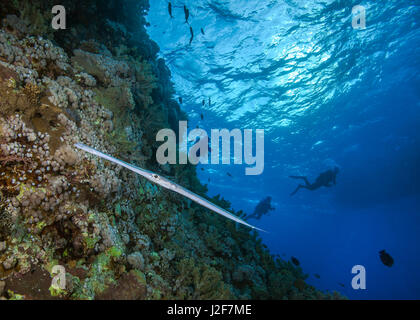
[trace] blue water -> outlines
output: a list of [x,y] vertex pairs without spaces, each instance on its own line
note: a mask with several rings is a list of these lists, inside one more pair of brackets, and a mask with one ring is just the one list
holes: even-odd
[[[420,121],[420,1],[407,0],[391,1],[342,1],[208,0],[172,1],[174,19],[169,18],[166,0],[152,0],[148,17],[150,37],[160,46],[160,53],[170,68],[176,91],[174,97],[183,96],[182,109],[188,114],[191,124],[207,130],[214,128],[265,129],[265,170],[261,176],[245,176],[244,166],[230,165],[208,165],[198,171],[201,182],[208,183],[209,195],[220,194],[231,202],[234,208],[252,213],[258,201],[271,194],[276,210],[254,223],[271,233],[261,235],[273,253],[298,258],[310,284],[322,290],[336,290],[353,299],[420,299],[420,178],[418,166],[420,162],[420,136],[418,132]],[[293,197],[288,196],[296,186],[297,181],[289,179],[288,175],[306,175],[311,180],[335,163],[341,168],[336,187],[313,191],[301,190]],[[366,269],[366,290],[353,290],[351,286],[353,265],[363,265]],[[352,29],[352,6],[360,4],[366,8],[366,30]],[[390,269],[381,263],[378,252],[383,248],[394,257],[395,263]],[[184,22],[183,4],[188,6],[191,14],[189,20],[196,36],[191,45],[189,27]],[[202,106],[202,99],[212,99],[212,105]]]

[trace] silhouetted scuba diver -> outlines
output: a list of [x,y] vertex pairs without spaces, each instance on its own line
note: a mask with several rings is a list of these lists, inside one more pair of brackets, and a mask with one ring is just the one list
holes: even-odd
[[290,178],[295,179],[300,179],[304,180],[305,184],[306,185],[299,184],[297,188],[290,194],[292,196],[297,193],[298,189],[304,188],[312,191],[324,186],[325,187],[331,187],[336,184],[336,176],[339,172],[339,168],[335,166],[333,170],[329,170],[322,173],[318,176],[316,180],[313,184],[309,183],[307,177],[303,176],[289,176]]
[[275,210],[275,208],[271,206],[271,200],[272,200],[271,196],[269,196],[259,202],[256,207],[253,214],[250,215],[246,218],[249,219],[255,219],[259,220],[262,216],[268,213],[271,211]]

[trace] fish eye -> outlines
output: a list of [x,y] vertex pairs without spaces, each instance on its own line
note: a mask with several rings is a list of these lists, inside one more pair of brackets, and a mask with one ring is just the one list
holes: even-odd
[[159,176],[155,174],[155,175],[152,176],[156,179],[160,178],[159,177]]

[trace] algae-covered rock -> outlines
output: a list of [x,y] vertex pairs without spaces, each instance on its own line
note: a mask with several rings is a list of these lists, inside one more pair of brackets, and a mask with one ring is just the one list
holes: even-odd
[[4,281],[0,281],[0,297],[3,295],[5,287],[5,283]]
[[73,51],[73,56],[71,59],[74,65],[80,67],[88,74],[92,75],[98,80],[100,84],[106,87],[111,86],[115,87],[123,84],[123,79],[129,78],[132,74],[129,65],[124,61],[112,59],[111,57],[101,54],[96,54],[77,49]]
[[146,298],[146,293],[147,291],[145,275],[140,272],[135,270],[131,270],[130,272],[123,275],[118,279],[116,283],[112,285],[103,292],[96,297],[99,300],[142,300]]
[[128,254],[127,260],[130,265],[135,269],[142,270],[144,269],[144,258],[141,252],[135,252],[129,255]]

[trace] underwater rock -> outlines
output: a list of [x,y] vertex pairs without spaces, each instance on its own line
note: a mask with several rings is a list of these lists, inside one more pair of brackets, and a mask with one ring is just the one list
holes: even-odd
[[98,300],[142,300],[146,298],[147,289],[146,288],[146,280],[144,275],[140,272],[133,270],[128,273],[124,274],[117,282],[117,283],[112,285],[99,295],[97,297]]
[[17,262],[16,258],[12,256],[12,257],[7,258],[4,262],[3,260],[3,267],[5,270],[9,270],[15,267],[15,266]]
[[306,285],[304,281],[302,279],[298,279],[296,280],[295,280],[293,284],[299,291],[303,291],[304,290]]
[[249,265],[242,265],[238,267],[232,275],[232,279],[237,282],[251,281],[253,277],[254,271],[253,267]]
[[121,78],[128,78],[131,73],[128,64],[122,61],[116,61],[110,57],[99,54],[95,54],[78,49],[73,51],[74,55],[71,60],[76,65],[82,67],[85,72],[95,77],[100,83],[106,87],[110,85],[115,87],[122,84]]
[[3,19],[3,27],[11,33],[19,37],[21,37],[28,33],[28,26],[25,22],[15,15],[7,15],[5,19]]
[[127,256],[127,261],[134,269],[143,270],[144,270],[144,258],[141,252],[135,252]]
[[130,88],[124,86],[119,87],[114,87],[95,89],[95,92],[97,96],[97,100],[106,107],[114,112],[123,112],[127,109],[129,110],[133,110],[135,106],[134,98]]

